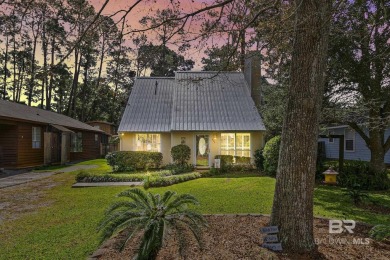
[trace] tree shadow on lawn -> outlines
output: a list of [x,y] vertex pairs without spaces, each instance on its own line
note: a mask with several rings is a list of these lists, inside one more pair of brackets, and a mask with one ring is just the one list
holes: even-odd
[[246,171],[244,172],[234,172],[224,173],[216,175],[204,177],[205,178],[240,178],[257,177],[266,177],[273,178],[262,173],[257,171]]
[[[387,214],[383,214],[376,211],[373,211],[371,207],[366,207],[372,202],[366,201],[362,206],[356,207],[353,203],[351,199],[344,195],[343,190],[339,187],[321,186],[317,186],[315,190],[314,203],[314,215],[317,216],[329,217],[341,219],[350,219],[368,223],[373,225],[378,224],[383,224],[390,225],[390,216]],[[379,195],[375,193],[369,195],[379,203],[385,203],[390,200],[390,196],[386,197],[388,195]]]

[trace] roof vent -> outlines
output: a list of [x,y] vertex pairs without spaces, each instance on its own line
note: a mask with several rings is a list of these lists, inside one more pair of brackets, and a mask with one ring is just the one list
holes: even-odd
[[155,84],[155,88],[154,95],[158,94],[157,93],[158,82],[156,80]]

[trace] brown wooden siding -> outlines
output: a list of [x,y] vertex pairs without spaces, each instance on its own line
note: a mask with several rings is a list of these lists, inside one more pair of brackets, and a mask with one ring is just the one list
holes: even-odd
[[108,123],[100,122],[89,122],[88,124],[94,127],[96,127],[96,126],[101,130],[108,134],[113,135],[115,135],[115,126],[112,125]]
[[[39,166],[44,164],[44,148],[43,141],[44,135],[45,125],[33,124],[20,122],[18,125],[18,134],[17,138],[18,142],[18,160],[17,167],[20,168]],[[32,127],[41,127],[41,141],[40,148],[32,148]]]
[[17,125],[0,124],[0,168],[16,168],[17,166]]
[[[101,134],[96,133],[92,132],[82,132],[82,152],[70,152],[70,160],[73,161],[84,160],[95,159],[100,158],[100,150]],[[98,140],[96,142],[95,139],[95,134],[99,135],[98,136]],[[73,131],[77,132],[77,129]]]

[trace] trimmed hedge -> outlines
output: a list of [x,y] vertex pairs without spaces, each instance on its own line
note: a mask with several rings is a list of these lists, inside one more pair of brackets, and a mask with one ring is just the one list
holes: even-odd
[[233,158],[235,158],[231,155],[217,155],[216,154],[215,159],[220,159],[221,161],[221,167],[226,166],[232,164],[233,164]]
[[165,167],[163,168],[168,170],[174,175],[191,172],[193,172],[195,169],[194,165],[190,164],[181,164],[183,165],[177,164],[168,164],[164,166]]
[[91,174],[84,170],[81,170],[76,176],[76,181],[79,182],[86,182],[90,183],[95,182],[135,182],[144,181],[148,173],[149,176],[156,177],[161,177],[173,175],[170,173],[171,172],[166,170],[157,172],[145,173],[138,173],[122,174],[124,173],[116,174],[109,173],[99,174]]
[[161,187],[168,186],[179,183],[183,182],[200,178],[203,176],[199,173],[197,172],[193,172],[191,173],[182,174],[178,175],[174,175],[165,177],[150,177],[146,179],[145,178],[144,188],[146,189],[150,187]]
[[250,157],[238,156],[234,156],[235,160],[235,164],[249,164],[251,163],[250,159],[251,159]]
[[162,153],[158,152],[129,151],[120,151],[116,152],[110,153],[106,155],[106,159],[108,163],[113,169],[114,172],[134,171],[138,169],[142,169],[146,170],[152,168],[159,168],[162,162],[163,157]]

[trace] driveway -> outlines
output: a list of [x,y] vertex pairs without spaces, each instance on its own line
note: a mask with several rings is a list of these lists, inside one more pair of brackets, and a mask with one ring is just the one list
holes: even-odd
[[74,165],[69,167],[63,168],[49,172],[30,172],[14,175],[9,177],[1,178],[0,179],[0,189],[17,185],[19,185],[33,181],[38,180],[57,174],[67,172],[71,172],[84,169],[89,169],[99,167],[96,165]]

